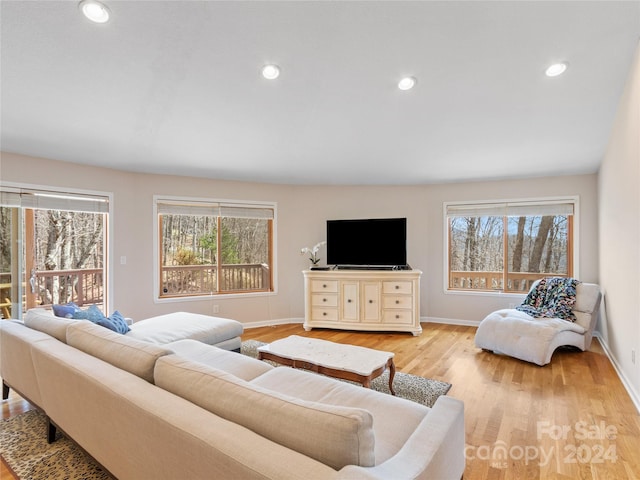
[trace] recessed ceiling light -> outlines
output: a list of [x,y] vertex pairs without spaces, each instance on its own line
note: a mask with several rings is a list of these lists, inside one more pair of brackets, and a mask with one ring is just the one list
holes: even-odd
[[415,85],[417,81],[415,77],[405,77],[400,80],[398,84],[398,88],[401,90],[408,90],[412,89]]
[[560,63],[552,64],[546,69],[545,74],[550,77],[553,77],[558,76],[564,73],[568,67],[568,63],[566,62],[562,62]]
[[110,12],[108,8],[103,4],[95,0],[83,0],[79,3],[79,7],[83,14],[91,21],[97,23],[105,23],[109,20],[110,16]]
[[264,78],[271,80],[278,78],[280,74],[280,69],[277,65],[269,64],[270,65],[265,65],[262,70],[262,74]]

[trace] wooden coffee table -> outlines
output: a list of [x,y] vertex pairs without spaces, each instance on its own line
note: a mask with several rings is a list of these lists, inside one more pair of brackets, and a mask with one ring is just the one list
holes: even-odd
[[353,381],[360,383],[365,387],[370,388],[371,381],[381,375],[388,367],[389,371],[389,390],[394,396],[393,381],[395,374],[394,353],[310,338],[293,335],[258,348],[258,358],[262,360],[270,360],[280,364],[296,368],[308,370],[336,378]]

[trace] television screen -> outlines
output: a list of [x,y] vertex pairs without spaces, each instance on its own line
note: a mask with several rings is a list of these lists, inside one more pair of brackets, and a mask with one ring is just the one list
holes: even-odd
[[406,245],[406,218],[386,218],[382,219],[327,220],[327,264],[347,267],[352,266],[372,266],[403,267],[407,264]]

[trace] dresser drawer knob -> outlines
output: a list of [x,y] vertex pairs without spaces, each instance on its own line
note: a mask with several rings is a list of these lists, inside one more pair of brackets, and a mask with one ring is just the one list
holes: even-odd
[[395,285],[395,288],[396,290],[400,288],[400,286],[399,285]]
[[398,304],[401,302],[398,300],[396,300],[395,303]]
[[400,318],[400,315],[396,314],[395,318],[398,319]]
[[323,298],[322,301],[325,302],[328,300],[325,298]]
[[323,312],[322,315],[325,316],[328,314],[325,312]]
[[374,303],[373,300],[369,300],[369,302],[370,304]]
[[347,303],[351,303],[353,301],[351,299],[347,299]]
[[323,283],[322,288],[327,288],[327,286],[328,285],[324,284]]

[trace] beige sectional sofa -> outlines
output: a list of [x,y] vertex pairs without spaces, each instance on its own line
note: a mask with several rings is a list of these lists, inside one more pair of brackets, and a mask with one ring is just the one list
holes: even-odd
[[412,478],[459,479],[464,471],[464,418],[462,401],[444,396],[439,398],[433,408],[311,373],[269,364],[191,339],[160,345],[121,335],[86,321],[68,322],[63,340],[16,321],[1,321],[0,370],[4,382],[41,408],[48,418],[119,479],[310,479],[407,479]]

